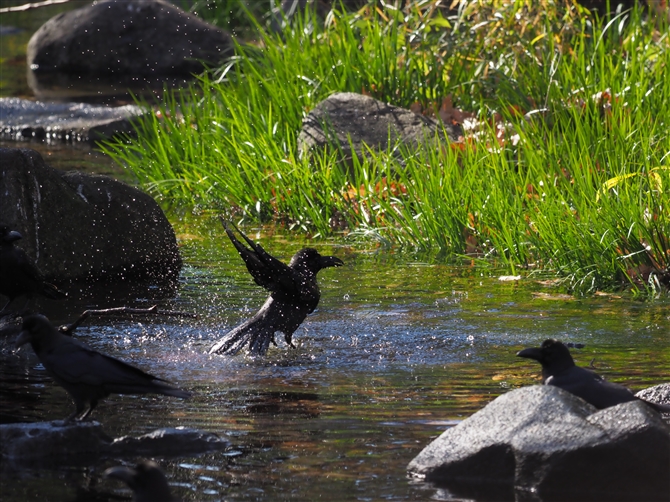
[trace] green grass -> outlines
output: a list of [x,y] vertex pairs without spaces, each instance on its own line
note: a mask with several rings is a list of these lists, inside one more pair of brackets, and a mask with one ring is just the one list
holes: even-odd
[[[138,127],[139,139],[108,144],[105,151],[132,169],[146,189],[166,205],[225,213],[263,222],[276,221],[318,237],[343,233],[400,248],[436,251],[445,256],[468,255],[506,266],[512,272],[552,274],[561,279],[566,289],[578,293],[632,286],[635,291],[661,291],[657,280],[670,270],[670,85],[670,43],[667,26],[656,27],[636,11],[601,23],[569,2],[493,1],[464,3],[458,15],[447,18],[434,1],[416,2],[404,11],[377,8],[330,16],[324,28],[305,17],[280,37],[260,31],[259,45],[238,47],[236,57],[183,92],[167,97],[160,114],[149,117]],[[426,109],[435,109],[449,95],[457,107],[475,113],[480,121],[480,134],[459,147],[430,151],[402,151],[402,162],[391,152],[372,152],[343,170],[334,152],[299,158],[296,144],[303,117],[321,100],[338,91],[364,92],[404,108],[418,102]],[[504,123],[519,141],[497,141],[495,126]]]

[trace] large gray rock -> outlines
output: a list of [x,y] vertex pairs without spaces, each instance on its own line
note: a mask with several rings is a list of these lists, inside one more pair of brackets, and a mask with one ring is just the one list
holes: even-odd
[[232,39],[228,34],[196,17],[163,0],[102,0],[82,8],[59,14],[48,21],[37,30],[30,40],[27,50],[28,67],[37,72],[55,71],[80,74],[184,75],[204,70],[203,64],[216,65],[233,52]]
[[0,428],[0,458],[3,464],[11,463],[20,466],[45,466],[49,465],[90,464],[100,457],[117,458],[143,456],[174,456],[195,455],[211,451],[226,449],[231,445],[229,441],[215,434],[183,427],[159,429],[139,437],[128,436],[112,439],[104,432],[100,423],[94,422],[66,423],[62,421],[2,424]]
[[409,110],[384,103],[368,96],[346,92],[334,94],[318,104],[303,121],[302,129],[298,138],[298,145],[301,155],[326,148],[339,147],[345,160],[353,158],[353,152],[360,158],[366,153],[365,144],[374,151],[386,151],[398,143],[411,148],[426,146],[433,148],[456,141],[461,133],[457,127],[414,113]]
[[640,391],[635,394],[638,397],[647,401],[658,404],[670,405],[670,383],[663,383]]
[[149,283],[164,286],[176,283],[181,266],[181,261],[174,232],[158,204],[148,195],[133,187],[105,176],[89,175],[77,172],[64,173],[46,165],[39,153],[29,149],[11,149],[1,148],[0,156],[0,212],[2,223],[24,235],[16,244],[25,250],[48,280],[67,290],[66,282]]
[[487,486],[494,492],[513,487],[519,492],[536,494],[539,500],[667,500],[670,493],[670,428],[655,411],[640,401],[625,403],[599,411],[576,396],[554,386],[531,386],[504,394],[470,417],[442,434],[409,463],[408,470],[412,474],[466,495]]
[[49,103],[32,101],[18,98],[0,98],[0,138],[5,139],[18,140],[41,139],[60,142],[93,141],[112,138],[115,134],[134,134],[132,120],[145,112],[137,105],[128,105],[116,107],[97,106],[83,103]]

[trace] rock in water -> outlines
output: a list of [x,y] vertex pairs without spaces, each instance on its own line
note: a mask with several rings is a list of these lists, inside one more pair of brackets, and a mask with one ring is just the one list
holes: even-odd
[[4,224],[22,234],[21,246],[49,282],[55,283],[69,291],[67,282],[103,282],[107,285],[121,283],[135,287],[139,285],[153,285],[169,289],[175,285],[181,268],[181,260],[174,231],[158,204],[148,195],[133,187],[108,177],[74,172],[65,173],[47,166],[38,152],[28,149],[0,148],[0,211]]
[[550,386],[532,386],[512,391],[499,397],[484,408],[437,438],[409,463],[408,469],[411,474],[439,484],[462,496],[471,496],[489,487],[492,493],[517,489],[534,492],[542,500],[667,500],[670,465],[670,428],[655,411],[641,401],[632,401],[598,411],[591,405],[562,389]]
[[153,75],[180,75],[189,76],[204,70],[204,64],[215,65],[221,62],[234,51],[231,37],[221,30],[163,0],[102,0],[81,8],[59,14],[48,21],[37,30],[30,40],[27,50],[27,63],[33,72],[60,72],[74,74],[120,75],[129,74],[136,76]]

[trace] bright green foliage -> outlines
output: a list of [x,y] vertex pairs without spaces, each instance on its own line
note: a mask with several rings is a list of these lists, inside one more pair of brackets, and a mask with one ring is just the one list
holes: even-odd
[[[517,273],[519,268],[556,273],[571,291],[585,292],[631,284],[657,290],[654,273],[647,281],[647,270],[669,271],[670,256],[670,44],[667,26],[658,28],[635,11],[600,23],[571,3],[506,1],[464,3],[458,15],[449,17],[434,1],[417,2],[403,11],[370,7],[353,14],[333,14],[322,28],[307,16],[279,37],[264,32],[258,46],[240,46],[234,59],[181,94],[166,98],[160,117],[151,116],[140,127],[138,140],[107,145],[108,152],[135,172],[146,189],[169,204],[234,213],[262,221],[277,220],[315,235],[328,235],[341,230],[390,245],[500,261]],[[437,108],[448,94],[458,108],[472,112],[479,118],[479,135],[461,144],[433,151],[401,151],[401,162],[396,152],[373,152],[342,170],[331,153],[299,159],[296,142],[303,118],[320,100],[337,91],[365,92],[392,104],[407,107],[418,102],[426,109]],[[506,140],[498,140],[496,125],[507,127]]]

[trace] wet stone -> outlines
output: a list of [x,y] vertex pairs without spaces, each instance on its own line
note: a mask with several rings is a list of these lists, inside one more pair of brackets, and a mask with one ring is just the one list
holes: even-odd
[[25,251],[48,281],[68,291],[70,283],[102,284],[104,289],[111,284],[131,284],[144,292],[154,285],[169,295],[175,286],[181,267],[181,259],[174,231],[160,207],[150,196],[127,184],[105,176],[84,174],[76,171],[65,173],[46,165],[43,158],[35,150],[0,148],[0,211],[4,223],[24,236],[16,245]]
[[151,456],[155,455],[166,456],[197,454],[205,452],[225,449],[230,445],[229,441],[215,434],[182,427],[158,429],[147,434],[138,437],[126,436],[115,439],[111,445],[109,451],[112,456],[131,456],[140,455]]
[[85,465],[99,458],[118,458],[142,456],[171,456],[189,454],[197,454],[229,448],[230,444],[227,440],[211,433],[183,427],[159,429],[139,437],[126,436],[113,439],[104,432],[101,424],[97,422],[67,422],[59,420],[49,422],[4,424],[0,425],[0,457],[4,465],[11,464],[23,467],[41,465]]
[[68,424],[61,420],[48,422],[9,424],[0,424],[0,452],[3,463],[19,463],[23,465],[38,465],[64,463],[85,463],[98,457],[106,451],[112,439],[103,432],[102,427],[98,422],[89,422],[73,424]]
[[96,141],[110,138],[119,134],[134,134],[132,121],[144,113],[143,109],[135,105],[128,105],[115,107],[97,106],[84,103],[50,103],[14,98],[0,98],[0,123],[1,139],[18,140],[43,139],[60,142]]
[[499,493],[502,488],[537,494],[540,500],[667,500],[667,474],[670,470],[670,428],[652,408],[640,401],[634,401],[600,410],[562,389],[551,386],[532,386],[515,390],[501,396],[461,423],[445,432],[410,462],[408,469],[411,474],[445,487],[454,493],[466,497],[480,496],[487,486],[492,493]]

